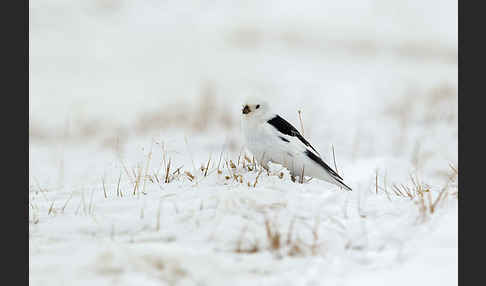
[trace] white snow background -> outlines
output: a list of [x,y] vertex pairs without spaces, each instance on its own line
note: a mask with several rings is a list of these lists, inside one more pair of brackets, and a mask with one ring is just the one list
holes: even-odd
[[[458,220],[457,17],[457,1],[357,1],[264,1],[60,0],[30,0],[29,193],[29,281],[34,285],[457,285]],[[274,164],[269,173],[261,171],[244,149],[239,122],[242,99],[251,93],[267,98],[279,113],[300,130],[331,166],[336,168],[353,189],[350,193],[317,179],[302,183],[290,181],[288,171]]]

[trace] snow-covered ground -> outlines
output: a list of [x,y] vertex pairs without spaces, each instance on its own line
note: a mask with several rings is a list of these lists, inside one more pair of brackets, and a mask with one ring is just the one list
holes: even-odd
[[[30,56],[29,277],[31,285],[304,285],[457,285],[457,163],[458,159],[457,86],[457,1],[202,1],[40,0],[30,2]],[[298,110],[302,110],[303,133],[331,166],[335,167],[354,191],[348,193],[322,181],[312,180],[302,184],[292,182],[286,169],[272,164],[270,174],[254,165],[242,142],[239,123],[242,99],[251,93],[266,97],[280,114],[300,129]]]

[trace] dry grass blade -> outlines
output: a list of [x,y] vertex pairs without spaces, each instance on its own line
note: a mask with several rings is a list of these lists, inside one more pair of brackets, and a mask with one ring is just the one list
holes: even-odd
[[169,179],[170,170],[171,164],[171,158],[169,158],[169,159],[166,170],[165,181],[164,181],[166,184],[170,182]]
[[250,164],[252,163],[252,161],[245,153],[244,157],[245,161]]
[[223,147],[221,151],[218,163],[218,167],[217,168],[218,174],[221,174],[222,172],[220,168],[221,163],[224,151],[224,144]]
[[[339,173],[336,162],[335,155],[334,147],[335,146],[331,145],[332,152],[334,165],[336,173],[339,175]],[[341,190],[343,189],[340,185],[339,188]]]
[[179,167],[172,173],[173,174],[170,176],[174,177],[177,173],[177,175],[180,175],[180,172],[183,167],[183,165]]
[[49,215],[53,212],[54,208],[54,205],[55,201],[52,201],[52,202],[48,210],[48,215]]
[[431,205],[430,208],[431,213],[433,213],[436,208],[438,204],[441,200],[441,199],[444,195],[444,199],[447,195],[447,188],[443,188],[435,200]]
[[304,173],[305,169],[303,165],[301,175],[299,179],[299,183],[302,184],[304,183],[304,179],[305,171]]
[[120,188],[120,185],[122,173],[120,171],[120,175],[117,183],[117,191],[116,189],[117,196],[123,197],[123,195]]
[[420,221],[425,222],[427,218],[427,208],[425,202],[424,196],[420,194],[418,202],[419,212],[419,220],[422,220]]
[[304,127],[302,117],[302,111],[300,110],[298,110],[299,120],[300,123],[302,136],[304,136]]
[[449,163],[449,166],[453,171],[456,176],[458,173],[458,169],[451,163]]
[[253,186],[255,188],[258,182],[258,180],[260,176],[263,171],[263,169],[261,169],[257,175],[254,183]]
[[392,189],[397,196],[402,197],[404,196],[401,192],[398,186],[394,184],[392,185]]
[[271,249],[274,250],[280,249],[281,244],[280,243],[281,239],[281,235],[279,231],[277,230],[273,231],[272,228],[271,223],[268,218],[265,217],[265,220],[264,220],[267,238]]
[[145,169],[145,175],[143,180],[142,193],[145,193],[146,178],[148,175],[150,163],[152,157],[153,141],[152,141],[150,149],[148,156],[148,157]]
[[388,200],[391,201],[391,199],[387,189],[387,182],[386,177],[387,179],[386,174],[385,172],[384,179],[384,190]]
[[64,213],[64,211],[69,202],[72,198],[73,197],[73,193],[72,192],[70,196],[61,209],[61,212]]
[[188,178],[191,182],[193,181],[195,177],[188,171],[184,171],[186,172],[184,173]]
[[241,155],[241,154],[243,150],[243,147],[240,151],[239,156],[238,154],[237,164],[235,165],[239,166],[240,165]]
[[91,215],[94,213],[94,201],[93,201],[95,189],[94,188],[91,192],[89,205],[88,206],[88,214]]
[[225,163],[229,173],[230,174],[230,178],[233,177],[234,177],[233,171],[231,169],[227,160],[225,160]]
[[138,172],[137,172],[135,177],[136,177],[133,193],[134,196],[135,194],[136,196],[137,192],[140,182],[142,175],[142,167],[138,166]]
[[107,197],[107,196],[105,184],[105,177],[102,177],[102,183],[105,200]]
[[127,176],[132,184],[134,184],[134,180],[136,179],[132,179],[131,175],[128,169],[121,158],[120,157],[120,161],[124,170],[127,175]]
[[339,175],[339,173],[336,162],[335,155],[334,147],[335,146],[331,145],[332,150],[333,160],[335,168],[336,173]]
[[206,177],[208,172],[209,167],[211,160],[211,154],[209,158],[209,159],[205,168],[204,177]]

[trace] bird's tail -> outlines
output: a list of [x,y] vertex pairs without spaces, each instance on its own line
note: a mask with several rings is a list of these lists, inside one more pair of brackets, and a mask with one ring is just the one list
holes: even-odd
[[340,187],[341,187],[347,190],[348,191],[352,191],[352,189],[344,183],[341,179],[334,177],[335,183],[337,185]]
[[349,191],[352,191],[352,189],[344,183],[342,177],[328,165],[317,155],[312,152],[308,150],[305,153],[309,159],[316,163],[322,168],[324,169],[324,173],[320,168],[318,172],[319,173],[318,177],[320,177],[325,180],[331,183],[333,183]]

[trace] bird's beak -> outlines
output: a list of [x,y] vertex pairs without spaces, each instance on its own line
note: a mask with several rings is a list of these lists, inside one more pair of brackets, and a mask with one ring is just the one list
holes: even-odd
[[250,109],[248,105],[245,105],[242,111],[243,114],[246,114],[250,113],[251,110]]

